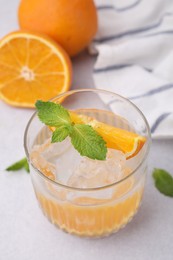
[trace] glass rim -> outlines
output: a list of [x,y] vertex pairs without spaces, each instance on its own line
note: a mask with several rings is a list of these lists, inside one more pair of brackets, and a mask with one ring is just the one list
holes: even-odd
[[139,114],[142,118],[146,126],[148,135],[146,144],[147,146],[143,159],[131,173],[118,181],[112,183],[107,185],[97,187],[89,188],[80,188],[69,186],[51,179],[45,175],[38,169],[34,165],[31,161],[30,158],[27,145],[27,138],[29,129],[31,124],[33,120],[36,116],[37,115],[37,111],[35,111],[29,120],[26,126],[24,133],[24,148],[27,159],[38,175],[42,178],[56,186],[70,190],[77,191],[85,192],[90,191],[97,191],[110,188],[119,184],[123,182],[135,174],[145,161],[149,153],[151,141],[151,135],[150,128],[148,122],[146,118],[140,109],[132,102],[128,99],[116,93],[109,91],[101,89],[92,89],[86,88],[84,89],[79,89],[67,91],[52,98],[49,100],[51,101],[59,99],[67,95],[71,95],[76,93],[87,92],[98,93],[102,93],[115,96],[118,97],[128,103],[135,109],[136,109]]

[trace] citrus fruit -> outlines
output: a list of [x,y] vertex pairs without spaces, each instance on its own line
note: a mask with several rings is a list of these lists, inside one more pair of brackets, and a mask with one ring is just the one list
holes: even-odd
[[86,47],[90,42],[95,34],[97,30],[97,14],[95,6],[93,0],[71,0],[73,1],[65,0],[21,0],[18,13],[19,24],[21,28],[27,30],[35,32],[43,33],[51,37],[63,47],[67,52],[70,56],[74,56]]
[[[122,151],[126,155],[126,159],[128,159],[135,156],[142,148],[146,141],[146,138],[137,134],[137,133],[132,132],[119,128],[100,122],[93,118],[85,115],[78,114],[74,112],[70,111],[70,116],[72,120],[75,124],[84,124],[91,125],[103,138],[106,142],[108,148],[110,148]],[[50,128],[53,132],[55,129],[54,127],[50,127]]]
[[146,138],[137,134],[137,133],[132,132],[119,128],[100,122],[95,119],[92,118],[85,115],[79,115],[73,112],[70,112],[70,114],[71,118],[74,123],[87,124],[92,126],[103,138],[106,142],[108,148],[110,148],[122,151],[126,156],[128,159],[136,155],[141,149],[145,143],[146,142]]
[[42,36],[25,32],[14,32],[4,37],[0,42],[0,98],[10,104],[10,105],[26,107],[33,107],[37,99],[47,100],[69,89],[71,81],[71,63],[69,58],[65,51],[58,44],[46,37],[42,37]]

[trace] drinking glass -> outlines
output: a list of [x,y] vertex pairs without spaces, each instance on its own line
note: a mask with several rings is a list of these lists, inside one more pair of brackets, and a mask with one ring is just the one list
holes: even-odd
[[[37,200],[42,211],[49,221],[57,227],[69,233],[80,236],[93,237],[101,237],[116,232],[130,221],[136,213],[141,203],[145,184],[148,162],[148,158],[150,143],[150,130],[147,121],[142,113],[132,102],[121,96],[104,90],[88,89],[70,91],[55,97],[52,101],[60,103],[66,108],[71,111],[91,117],[108,125],[134,132],[146,138],[145,144],[141,150],[137,155],[126,161],[127,166],[131,169],[131,172],[116,182],[107,185],[88,188],[71,187],[64,182],[60,181],[52,174],[50,169],[46,169],[44,165],[40,169],[36,166],[30,156],[35,145],[40,146],[50,137],[51,133],[48,127],[44,126],[37,117],[37,112],[32,116],[27,125],[24,137],[24,145],[26,154],[29,164],[31,177]],[[68,156],[68,147],[62,143],[59,142],[56,157],[61,170],[61,174],[65,179],[68,174],[68,170],[74,167],[75,162]],[[50,157],[52,156],[50,149]]]

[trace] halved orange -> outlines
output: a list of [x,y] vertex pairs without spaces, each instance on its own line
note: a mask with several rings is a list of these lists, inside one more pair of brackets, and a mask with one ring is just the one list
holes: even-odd
[[[137,134],[137,133],[132,132],[119,128],[114,127],[110,125],[100,122],[93,118],[85,115],[75,113],[75,112],[70,111],[70,116],[73,122],[77,124],[84,124],[91,125],[103,138],[106,142],[108,148],[110,148],[122,151],[126,156],[126,159],[128,159],[135,156],[142,148],[146,141],[146,138]],[[55,129],[54,127],[50,127],[50,128],[53,132]]]
[[11,105],[26,107],[34,107],[36,100],[40,99],[45,101],[57,95],[66,91],[70,88],[72,72],[70,59],[62,47],[47,37],[36,34],[32,34],[27,32],[22,32],[18,31],[10,34],[4,37],[0,42],[0,98]]

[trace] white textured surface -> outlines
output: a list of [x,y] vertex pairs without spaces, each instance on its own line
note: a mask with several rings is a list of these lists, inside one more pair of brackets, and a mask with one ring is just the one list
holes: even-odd
[[[63,233],[48,222],[39,209],[34,194],[29,175],[22,171],[14,173],[7,173],[3,169],[11,163],[20,158],[24,155],[23,144],[23,134],[27,121],[33,112],[32,110],[11,108],[0,101],[0,206],[0,260],[54,260],[58,259],[65,260],[100,260],[104,259],[111,260],[132,260],[136,259],[141,260],[173,260],[173,223],[172,219],[173,213],[173,199],[165,197],[157,192],[153,185],[151,174],[149,172],[145,195],[142,206],[139,212],[132,222],[124,229],[108,238],[94,240],[82,239]],[[173,140],[166,140],[164,141],[154,141],[150,157],[150,168],[155,167],[161,167],[165,168],[173,173],[172,154],[173,150]],[[93,86],[93,82],[91,78],[91,68],[94,62],[84,54],[74,60],[74,65],[75,75],[72,88],[89,87]],[[15,7],[19,2],[16,0],[0,0],[0,16],[1,18],[0,31],[1,36],[18,27],[15,19]]]

